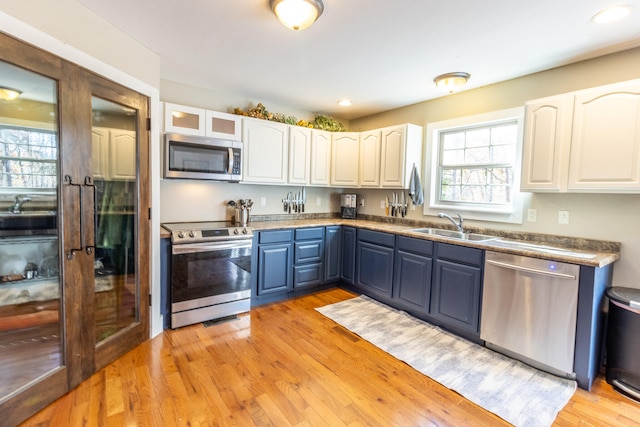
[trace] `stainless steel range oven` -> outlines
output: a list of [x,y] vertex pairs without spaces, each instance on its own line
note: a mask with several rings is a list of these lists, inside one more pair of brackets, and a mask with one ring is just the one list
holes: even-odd
[[162,226],[171,232],[171,273],[170,277],[171,327],[175,328],[208,320],[235,315],[249,310],[251,302],[250,276],[252,231],[249,227],[234,226],[231,222],[213,222],[166,223]]

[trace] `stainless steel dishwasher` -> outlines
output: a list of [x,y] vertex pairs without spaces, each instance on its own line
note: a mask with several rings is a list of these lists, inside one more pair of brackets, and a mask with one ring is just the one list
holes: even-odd
[[487,251],[485,261],[484,284],[482,304],[481,331],[480,338],[485,341],[488,347],[524,362],[539,369],[568,378],[574,378],[574,356],[579,276],[579,266],[570,264],[503,253]]

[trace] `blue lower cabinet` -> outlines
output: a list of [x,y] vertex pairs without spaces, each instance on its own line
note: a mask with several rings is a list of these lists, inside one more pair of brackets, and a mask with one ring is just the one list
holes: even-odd
[[420,313],[428,313],[429,309],[431,288],[432,266],[432,257],[401,251],[396,252],[396,264],[393,291],[393,299],[401,308],[405,308]]
[[272,231],[260,231],[254,238],[254,259],[257,261],[252,266],[252,286],[255,290],[252,295],[255,297],[267,296],[280,293],[285,293],[291,290],[293,285],[293,277],[292,273],[293,259],[293,230],[274,230]]
[[293,268],[294,276],[294,283],[293,285],[294,289],[308,288],[320,285],[323,283],[322,277],[322,263],[311,263],[313,264],[298,265]]
[[262,245],[258,246],[258,284],[257,295],[263,295],[273,293],[289,291],[292,287],[292,276],[291,272],[292,264],[292,243],[284,244]]
[[342,281],[352,285],[355,283],[356,259],[356,245],[357,239],[356,228],[352,227],[344,226],[342,228],[342,243],[341,264],[340,268]]
[[325,283],[334,282],[340,280],[341,274],[342,242],[342,226],[327,226],[325,230],[324,245],[324,271],[323,280]]
[[436,247],[436,259],[434,263],[434,272],[430,305],[430,315],[444,326],[451,326],[475,335],[479,335],[480,314],[484,250],[462,247],[457,247],[453,245],[438,243]]
[[294,242],[294,263],[295,265],[313,262],[316,263],[322,262],[324,254],[323,250],[324,246],[322,240],[311,240],[309,241]]
[[393,274],[395,245],[395,236],[391,234],[378,232],[367,230],[359,230],[356,255],[356,285],[361,288],[366,292],[373,292],[390,299],[392,295]]
[[[259,231],[254,238],[254,251],[255,255],[252,266],[252,290],[252,304],[256,305],[268,302],[272,302],[309,292],[325,284],[325,258],[328,254],[333,261],[330,270],[334,276],[339,278],[340,244],[340,225],[329,232],[323,227],[313,227],[294,229]],[[331,236],[330,248],[325,250],[325,235]]]

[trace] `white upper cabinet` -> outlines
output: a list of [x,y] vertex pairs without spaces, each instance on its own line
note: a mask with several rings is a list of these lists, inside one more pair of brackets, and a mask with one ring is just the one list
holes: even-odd
[[205,112],[206,121],[205,136],[235,141],[240,141],[242,136],[241,130],[242,126],[241,116],[233,114],[219,112],[215,111],[207,110]]
[[206,132],[206,110],[199,108],[192,107],[169,103],[165,103],[165,132],[172,132],[186,135],[205,136]]
[[525,106],[525,117],[524,140],[521,190],[526,191],[549,192],[558,192],[566,190],[568,175],[568,162],[570,145],[573,97],[571,93],[527,102]]
[[419,171],[421,166],[423,139],[423,130],[421,126],[410,124],[405,124],[381,129],[380,131],[381,139],[380,176],[380,187],[385,188],[408,188],[411,173],[414,163]]
[[640,191],[640,81],[632,81],[578,92],[575,96],[568,187],[569,191],[635,192]]
[[136,180],[136,133],[133,131],[94,127],[92,128],[93,162],[93,179],[114,180]]
[[640,192],[640,79],[580,91],[529,102],[526,106],[525,135],[523,157],[523,173],[522,190],[537,192],[573,192],[606,193]]
[[298,126],[289,126],[289,151],[288,180],[289,184],[308,185],[310,178],[311,146],[312,133],[311,129]]
[[110,162],[109,168],[110,172],[110,177],[115,180],[136,180],[136,132],[132,131],[116,129],[110,130],[110,142],[109,146],[110,150],[109,156]]
[[312,130],[311,133],[312,137],[311,142],[311,158],[310,185],[315,186],[328,186],[330,183],[331,147],[332,133],[327,131],[317,130]]
[[362,187],[380,187],[380,169],[381,147],[381,130],[373,130],[371,131],[361,132],[360,137],[359,174],[359,185]]
[[92,151],[93,173],[93,179],[109,179],[109,167],[108,163],[109,149],[109,129],[103,128],[92,127]]
[[408,188],[410,175],[414,164],[420,170],[421,165],[423,138],[422,127],[410,124],[404,124],[360,133],[360,142],[359,183],[361,187],[384,188]]
[[347,187],[358,187],[359,177],[359,147],[360,133],[356,132],[338,132],[332,134],[331,171],[331,178],[330,182],[332,186]]
[[244,144],[243,157],[243,182],[259,184],[287,184],[288,157],[288,134],[289,126],[285,124],[264,120],[242,117],[242,140]]

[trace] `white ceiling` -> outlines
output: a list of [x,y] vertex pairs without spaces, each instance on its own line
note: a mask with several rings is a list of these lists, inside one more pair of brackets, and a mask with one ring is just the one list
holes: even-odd
[[[599,10],[619,2],[611,0],[325,0],[325,11],[313,27],[296,33],[282,26],[272,13],[266,0],[79,0],[87,7],[159,55],[161,59],[161,78],[198,87],[209,88],[257,100],[267,100],[306,111],[351,119],[443,96],[433,83],[433,77],[446,72],[467,71],[472,77],[466,89],[475,88],[640,45],[640,0],[620,0],[633,6],[631,15],[616,24],[596,25],[589,20]],[[337,100],[351,98],[353,107],[338,107]]]

